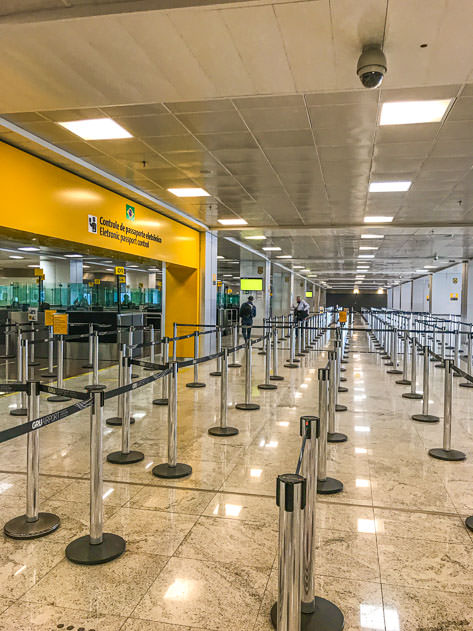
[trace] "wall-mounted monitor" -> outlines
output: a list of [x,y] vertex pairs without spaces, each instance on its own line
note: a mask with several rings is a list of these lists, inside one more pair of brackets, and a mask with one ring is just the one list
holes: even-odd
[[313,296],[313,292],[311,291],[306,291],[306,295],[305,293],[306,298],[312,298]]
[[240,278],[240,287],[241,291],[263,291],[263,278]]

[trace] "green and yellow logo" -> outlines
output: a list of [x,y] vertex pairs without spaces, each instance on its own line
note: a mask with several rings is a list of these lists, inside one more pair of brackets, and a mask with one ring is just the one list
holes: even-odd
[[126,219],[133,221],[135,220],[135,208],[132,206],[128,204],[126,206]]

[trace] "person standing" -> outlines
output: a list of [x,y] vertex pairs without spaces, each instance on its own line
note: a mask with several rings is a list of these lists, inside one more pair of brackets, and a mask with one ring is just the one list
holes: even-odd
[[249,296],[246,302],[241,305],[239,314],[241,319],[242,333],[243,337],[246,341],[250,339],[251,335],[251,327],[253,323],[253,319],[256,315],[256,308],[253,303],[253,296]]
[[[303,323],[309,315],[309,311],[310,307],[308,303],[303,299],[299,296],[297,296],[296,301],[296,305],[294,308],[294,321],[296,328],[296,337],[298,336],[299,322]],[[303,324],[300,326],[304,326]]]

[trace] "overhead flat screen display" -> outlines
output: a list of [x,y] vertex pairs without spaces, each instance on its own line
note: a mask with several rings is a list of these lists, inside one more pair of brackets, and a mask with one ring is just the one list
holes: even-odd
[[240,278],[240,287],[241,291],[263,291],[263,278]]
[[312,298],[313,294],[313,292],[311,291],[306,291],[306,297],[311,298]]

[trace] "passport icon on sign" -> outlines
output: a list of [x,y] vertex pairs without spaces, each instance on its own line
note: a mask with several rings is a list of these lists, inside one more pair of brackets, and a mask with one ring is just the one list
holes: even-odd
[[98,233],[97,232],[97,216],[89,215],[88,216],[88,231],[94,234]]

